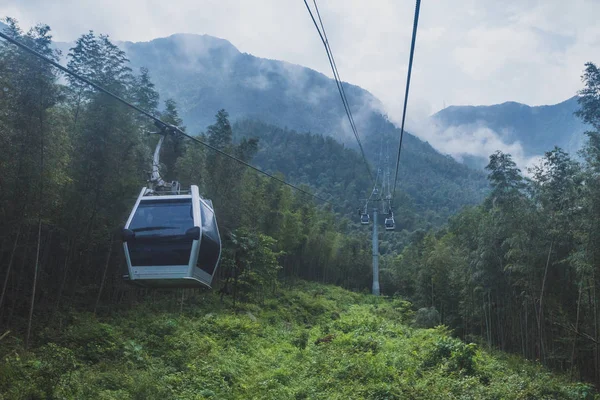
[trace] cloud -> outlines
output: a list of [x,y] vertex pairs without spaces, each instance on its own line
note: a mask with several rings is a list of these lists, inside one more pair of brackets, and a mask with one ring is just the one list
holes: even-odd
[[[408,109],[408,119],[415,123],[446,105],[495,104],[511,100],[531,105],[554,104],[573,96],[581,86],[580,77],[584,64],[600,52],[600,25],[596,22],[600,11],[600,2],[585,0],[510,0],[500,1],[458,0],[439,0],[422,4],[420,21]],[[243,52],[303,65],[332,76],[323,47],[302,1],[263,0],[259,2],[236,0],[174,0],[170,2],[155,0],[54,0],[4,0],[0,5],[0,15],[15,16],[25,27],[43,21],[51,26],[57,40],[70,41],[90,29],[119,40],[144,41],[181,32],[211,35],[227,39]],[[320,2],[320,10],[342,79],[369,90],[383,102],[386,114],[395,122],[401,119],[414,7],[413,0],[331,0]]]
[[489,128],[481,121],[475,123],[446,127],[429,120],[424,123],[411,126],[411,131],[430,143],[434,148],[442,153],[447,154],[459,161],[463,161],[467,157],[476,157],[485,161],[493,153],[498,150],[512,155],[513,159],[525,174],[528,174],[527,169],[540,161],[541,155],[528,156],[522,145],[519,141],[507,142],[502,139],[504,135]]

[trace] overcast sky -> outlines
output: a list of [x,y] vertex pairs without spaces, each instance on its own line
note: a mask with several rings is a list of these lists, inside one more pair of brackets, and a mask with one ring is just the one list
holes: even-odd
[[[533,105],[557,103],[573,96],[581,86],[580,77],[585,61],[600,62],[600,0],[423,0],[422,5],[409,107],[410,120],[414,122],[448,105],[471,104],[493,104],[511,100]],[[209,34],[229,40],[241,51],[263,57],[283,60],[311,67],[332,77],[324,50],[302,0],[4,0],[0,0],[0,16],[14,16],[24,28],[41,21],[50,25],[57,41],[71,41],[89,29],[99,33],[107,33],[115,40],[145,41],[179,32]],[[413,0],[319,0],[319,5],[342,79],[365,88],[382,100],[390,116],[397,121],[401,113],[414,9]]]

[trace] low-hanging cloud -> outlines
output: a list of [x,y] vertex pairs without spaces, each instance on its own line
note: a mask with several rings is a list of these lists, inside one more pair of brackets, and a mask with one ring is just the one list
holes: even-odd
[[514,161],[524,173],[528,175],[528,169],[539,162],[541,155],[529,156],[519,141],[507,142],[503,139],[503,134],[490,128],[482,121],[468,124],[448,126],[443,125],[433,120],[429,119],[422,123],[410,125],[413,132],[422,139],[428,141],[437,151],[451,156],[461,163],[467,156],[487,160],[490,155],[498,150],[512,155]]
[[[415,102],[427,102],[434,112],[448,105],[493,104],[511,100],[531,105],[554,104],[571,97],[581,86],[579,77],[585,62],[593,58],[600,48],[600,25],[596,23],[600,10],[600,2],[585,0],[560,1],[508,0],[500,2],[465,0],[440,0],[422,5],[409,108]],[[94,0],[5,0],[0,3],[0,15],[15,16],[25,28],[41,21],[50,24],[57,40],[70,41],[90,29],[109,34],[116,40],[145,41],[178,33],[207,34],[228,39],[241,50],[258,56],[283,60],[307,66],[332,76],[322,45],[302,1],[264,0],[258,3],[235,0],[175,0],[171,2],[140,0],[105,0],[101,2]],[[373,3],[360,0],[333,0],[320,3],[320,9],[342,78],[367,89],[384,102],[389,116],[401,115],[414,7],[410,0],[379,0]]]
[[[460,160],[466,156],[488,157],[495,150],[509,151],[523,169],[532,162],[518,142],[506,143],[500,134],[484,126],[434,127],[429,122],[429,116],[448,105],[484,105],[515,101],[531,105],[555,104],[573,96],[581,86],[580,76],[585,62],[594,60],[600,49],[600,25],[596,22],[600,11],[600,2],[585,0],[562,1],[558,0],[507,0],[502,2],[466,0],[440,0],[422,5],[409,101],[407,127],[408,131],[431,143],[435,148]],[[145,41],[178,33],[206,34],[227,39],[243,52],[306,66],[332,77],[325,52],[302,1],[264,0],[258,3],[238,0],[176,0],[169,2],[150,0],[105,0],[101,2],[94,0],[5,0],[0,3],[0,16],[15,16],[25,29],[38,22],[49,23],[57,40],[70,41],[91,29],[98,33],[109,33],[114,40]],[[373,109],[379,110],[399,126],[402,115],[414,4],[411,0],[380,0],[373,2],[358,0],[332,0],[320,3],[320,10],[342,79],[365,88],[380,100],[381,104],[365,104],[354,111],[355,119],[362,120]],[[269,83],[264,74],[246,79],[247,86],[267,91]],[[288,90],[298,90],[305,78],[291,64],[284,73],[301,83]],[[308,101],[317,104],[328,95],[322,91],[308,92]],[[345,137],[353,138],[348,123],[342,119],[338,125]],[[188,49],[194,54],[203,53],[206,49]],[[360,132],[363,137],[370,132]]]

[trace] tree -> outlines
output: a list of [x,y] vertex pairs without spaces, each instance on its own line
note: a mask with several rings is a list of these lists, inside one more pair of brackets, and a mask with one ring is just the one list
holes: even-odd
[[520,192],[524,188],[523,179],[520,169],[518,169],[510,154],[506,154],[497,150],[494,154],[490,155],[490,159],[489,164],[485,167],[489,172],[488,179],[492,188],[491,198],[493,204],[497,203],[504,203],[512,201]]

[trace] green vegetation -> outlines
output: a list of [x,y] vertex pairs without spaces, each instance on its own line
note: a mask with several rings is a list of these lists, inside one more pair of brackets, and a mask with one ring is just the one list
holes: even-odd
[[[232,122],[240,122],[241,134],[258,135],[265,151],[264,158],[259,149],[256,160],[260,165],[288,175],[289,154],[296,156],[296,152],[286,152],[280,134],[287,140],[289,133],[312,134],[314,140],[294,139],[289,143],[290,147],[301,152],[303,172],[292,171],[294,183],[306,184],[330,193],[334,184],[348,185],[349,181],[330,183],[323,179],[310,176],[320,165],[327,164],[319,173],[327,175],[330,169],[359,170],[361,175],[351,178],[360,181],[364,175],[364,166],[343,164],[344,158],[336,160],[327,155],[322,156],[324,148],[314,151],[321,136],[331,137],[338,146],[343,144],[350,149],[357,150],[356,140],[352,134],[334,81],[321,73],[299,65],[256,57],[239,51],[229,41],[205,35],[179,34],[168,37],[137,43],[128,42],[123,45],[132,66],[149,68],[157,88],[164,97],[176,99],[183,119],[191,132],[199,132],[212,122],[212,114],[223,107],[229,112]],[[433,226],[440,226],[454,213],[466,205],[474,205],[482,201],[489,189],[483,172],[469,169],[452,158],[439,153],[429,144],[406,132],[404,139],[398,189],[403,192],[398,206],[411,203],[407,208],[408,219],[413,219],[415,210],[421,219],[426,220]],[[343,83],[367,157],[376,171],[382,140],[385,148],[390,148],[390,158],[394,160],[401,130],[380,113],[384,108],[370,92],[349,83]],[[355,211],[358,202],[356,198],[350,208]],[[277,150],[282,150],[283,160],[278,159]],[[351,198],[338,198],[338,202],[350,201]]]
[[[122,282],[123,254],[119,234],[141,188],[145,183],[158,135],[147,133],[157,130],[147,120],[107,96],[71,79],[60,80],[58,72],[39,60],[0,40],[0,142],[4,155],[0,160],[0,313],[1,335],[9,329],[16,336],[26,337],[47,325],[53,315],[70,306],[91,310],[122,303],[129,296],[136,297],[141,295]],[[224,246],[215,286],[236,300],[256,297],[282,282],[303,278],[360,289],[370,285],[370,265],[369,244],[360,231],[351,232],[349,220],[334,213],[332,209],[235,163],[188,140],[169,138],[164,147],[161,172],[166,180],[177,179],[185,186],[196,183],[204,196],[213,200]],[[175,102],[166,99],[163,110],[148,70],[132,71],[125,54],[105,36],[90,32],[80,37],[68,54],[68,66],[170,123],[185,129]],[[216,114],[215,122],[197,136],[221,150],[251,162],[261,142],[253,137],[235,140],[227,112],[220,109]],[[52,49],[49,27],[40,24],[27,33],[21,32],[14,20],[9,20],[9,34],[51,57],[59,57]]]
[[[333,202],[337,211],[355,220],[356,208],[363,204],[358,200],[367,198],[372,189],[372,184],[367,175],[363,161],[359,154],[331,137],[308,133],[301,133],[256,121],[242,120],[233,125],[234,135],[239,138],[259,138],[259,147],[254,159],[256,164],[268,171],[283,173],[290,182],[309,185],[316,189],[318,194]],[[400,166],[398,190],[393,205],[396,212],[398,231],[412,232],[417,229],[427,229],[439,226],[446,222],[447,218],[467,205],[475,205],[482,201],[490,188],[483,174],[456,163],[452,158],[442,156],[427,144],[409,135],[405,140],[406,150],[402,152],[403,161]],[[365,148],[368,155],[377,162],[382,148],[390,157],[390,168],[394,168],[397,137],[396,132],[386,124],[380,127],[377,136],[366,141]],[[404,247],[398,243],[397,248]]]
[[600,70],[592,63],[586,65],[584,76],[585,88],[581,91],[579,116],[594,130],[587,132],[588,140],[582,152],[583,163],[577,162],[559,148],[547,152],[538,166],[530,170],[531,178],[524,177],[509,155],[498,152],[491,156],[487,168],[492,191],[483,204],[467,209],[450,219],[448,226],[436,231],[414,234],[412,243],[398,256],[385,262],[382,285],[389,294],[397,291],[420,307],[435,307],[440,315],[441,322],[453,328],[463,338],[479,336],[492,346],[524,356],[569,373],[576,378],[600,383],[600,328],[598,324],[600,297],[600,107]]
[[[225,243],[214,292],[150,292],[125,286],[120,278],[124,261],[118,233],[145,179],[156,140],[155,127],[112,99],[58,73],[52,67],[6,43],[0,42],[0,162],[0,265],[2,269],[0,300],[0,386],[7,399],[76,398],[378,398],[583,398],[592,393],[587,385],[573,384],[517,357],[494,356],[452,337],[446,328],[422,330],[442,323],[451,327],[458,336],[513,352],[569,372],[571,378],[600,382],[598,261],[600,257],[600,108],[597,103],[600,74],[593,64],[587,65],[580,117],[594,128],[580,165],[559,149],[549,152],[531,180],[525,180],[508,155],[496,152],[489,161],[491,192],[482,205],[464,210],[441,230],[425,232],[485,190],[477,174],[434,152],[429,145],[408,137],[406,145],[420,150],[404,153],[403,163],[416,170],[401,169],[401,194],[395,209],[401,233],[382,233],[382,286],[385,294],[399,293],[420,308],[413,317],[408,303],[358,295],[335,288],[307,284],[291,290],[280,289],[304,279],[362,291],[371,285],[369,235],[349,218],[348,204],[322,205],[185,140],[168,140],[164,147],[163,177],[199,186],[202,194],[213,200]],[[246,161],[254,161],[275,173],[285,172],[295,181],[331,199],[357,197],[369,188],[359,177],[358,155],[330,139],[245,120],[233,126],[222,108],[199,138]],[[172,124],[185,129],[175,101],[161,101],[147,69],[133,72],[125,54],[104,35],[81,35],[67,57],[69,67]],[[55,60],[49,28],[41,24],[24,34],[10,18],[8,33]],[[364,146],[371,155],[382,145],[372,141]],[[393,134],[381,127],[382,136]]]
[[28,352],[12,340],[3,347],[0,368],[0,399],[164,399],[497,399],[593,399],[594,391],[587,385],[569,382],[537,365],[515,357],[486,352],[474,344],[466,344],[452,337],[446,328],[420,329],[410,327],[414,316],[410,304],[400,299],[385,299],[349,292],[337,287],[306,283],[271,294],[261,302],[241,303],[234,309],[228,299],[222,304],[214,292],[187,292],[184,300],[180,294],[147,295],[143,303],[119,310],[111,310],[108,316],[96,317],[89,313],[69,312],[61,315],[39,335],[39,345]]

